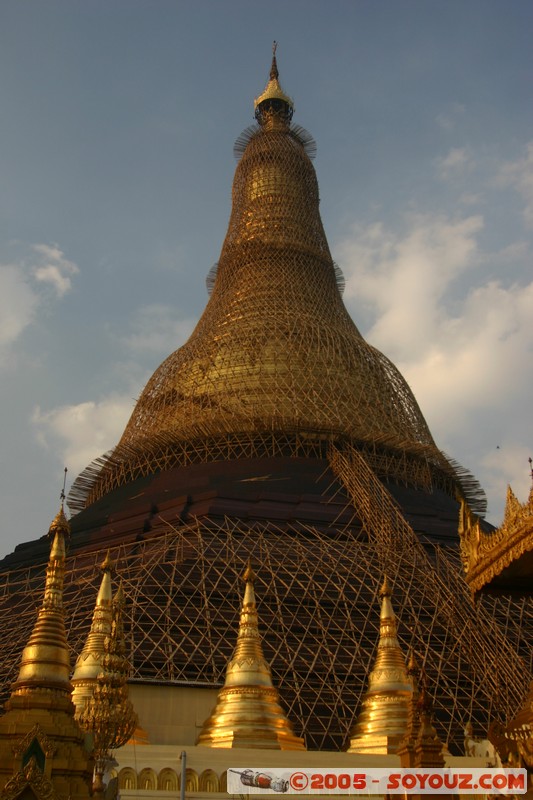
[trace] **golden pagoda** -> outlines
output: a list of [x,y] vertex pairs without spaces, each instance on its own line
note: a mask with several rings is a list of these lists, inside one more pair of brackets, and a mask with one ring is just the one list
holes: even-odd
[[351,732],[348,752],[369,753],[396,753],[407,731],[410,703],[413,692],[413,685],[408,675],[404,657],[398,641],[396,619],[391,602],[391,592],[387,578],[385,577],[380,593],[382,599],[380,617],[380,632],[376,659],[368,680],[368,688],[362,704],[362,709]]
[[128,742],[136,730],[138,719],[128,695],[127,679],[130,671],[130,666],[126,654],[123,625],[124,595],[122,582],[112,602],[112,616],[110,633],[104,638],[104,651],[101,657],[101,667],[91,694],[78,718],[81,727],[92,735],[95,761],[93,791],[97,796],[104,793],[104,775],[111,758],[111,753]]
[[[522,703],[530,675],[524,659],[533,624],[531,609],[498,601],[474,606],[462,571],[457,524],[461,499],[476,513],[483,514],[484,493],[470,474],[439,451],[409,386],[389,359],[365,341],[342,302],[342,278],[333,260],[320,217],[318,183],[312,160],[316,148],[310,135],[293,121],[294,104],[281,85],[276,52],[265,88],[255,101],[255,123],[239,137],[230,217],[206,308],[187,342],[170,354],[149,380],[116,447],[86,468],[76,481],[67,500],[73,513],[67,603],[72,612],[71,647],[77,653],[87,641],[95,591],[94,565],[102,561],[108,548],[119,556],[128,604],[132,688],[150,743],[192,746],[224,680],[235,634],[232,623],[241,594],[239,571],[249,557],[260,566],[262,648],[289,717],[296,722],[309,750],[342,750],[366,690],[368,665],[375,651],[375,605],[379,600],[375,576],[384,571],[398,588],[398,614],[435,680],[435,728],[460,751],[465,717],[484,730],[494,716],[511,719]],[[41,541],[19,547],[0,563],[0,611],[7,641],[0,659],[0,678],[8,685],[34,611],[26,587],[36,585],[47,557]],[[181,709],[195,706],[192,722],[179,726]],[[441,645],[454,640],[454,651]]]
[[89,797],[92,774],[91,750],[86,745],[86,738],[74,719],[74,707],[71,698],[69,651],[66,635],[63,602],[66,548],[65,540],[69,535],[69,526],[62,506],[50,527],[49,534],[52,540],[46,576],[43,601],[30,637],[21,657],[18,677],[11,689],[11,695],[0,718],[0,797],[4,800],[13,800],[21,795],[33,796],[40,800],[54,800],[58,798],[82,800]]
[[79,718],[83,711],[88,700],[93,696],[98,676],[102,669],[102,665],[105,652],[105,643],[106,637],[110,636],[112,627],[112,594],[111,577],[113,569],[113,565],[108,552],[101,566],[103,574],[95,605],[90,631],[83,648],[76,662],[72,678],[73,693],[72,698],[76,708],[76,717]]
[[258,625],[258,618],[254,588],[255,575],[249,562],[243,576],[245,591],[241,608],[239,628],[236,647],[227,667],[224,687],[219,691],[217,703],[211,715],[205,722],[196,744],[210,747],[233,748],[253,748],[287,750],[306,750],[304,741],[295,735],[288,719],[280,704],[278,692],[273,685],[270,669],[263,655]]

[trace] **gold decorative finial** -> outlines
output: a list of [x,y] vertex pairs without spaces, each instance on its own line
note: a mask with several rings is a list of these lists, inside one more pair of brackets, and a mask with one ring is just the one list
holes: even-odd
[[277,66],[276,55],[277,45],[277,41],[274,40],[272,49],[273,55],[271,68],[270,73],[270,80],[276,80],[279,78],[279,74]]
[[251,560],[249,557],[243,576],[243,580],[247,583],[254,583],[256,577],[251,565]]
[[112,573],[114,570],[114,563],[110,556],[110,550],[108,550],[105,558],[101,565],[102,572],[108,572]]
[[66,637],[63,602],[63,594],[66,553],[65,539],[70,535],[70,527],[63,510],[64,489],[61,494],[61,508],[49,527],[49,535],[52,540],[47,568],[43,601],[31,635],[22,655],[18,678],[13,685],[12,696],[38,691],[52,691],[60,695],[70,695],[72,688],[69,678],[70,668],[69,650]]
[[210,716],[204,723],[196,744],[211,747],[240,747],[291,750],[305,750],[303,739],[295,736],[290,723],[280,705],[278,692],[273,686],[269,667],[263,654],[258,626],[258,618],[254,588],[255,576],[249,559],[243,576],[246,586],[241,609],[239,629],[235,651],[227,666],[225,685],[219,692],[216,706]]
[[407,671],[408,675],[413,676],[417,678],[420,672],[420,668],[414,651],[411,647],[409,654],[408,662],[407,667]]
[[66,539],[70,536],[70,528],[64,512],[65,491],[67,471],[66,466],[64,469],[64,476],[62,489],[60,493],[60,507],[49,528],[48,535],[53,541],[58,530],[61,530]]
[[263,93],[254,100],[255,115],[258,122],[264,129],[286,129],[291,121],[294,110],[294,104],[292,100],[283,90],[279,82],[279,73],[277,65],[276,53],[277,49],[277,42],[273,41],[273,54],[268,83]]
[[369,676],[368,688],[362,704],[362,709],[350,734],[350,741],[348,752],[371,753],[396,753],[407,729],[409,706],[413,688],[407,673],[405,662],[397,637],[396,620],[390,599],[391,591],[386,576],[379,594],[382,598],[380,616],[380,635],[376,660]]

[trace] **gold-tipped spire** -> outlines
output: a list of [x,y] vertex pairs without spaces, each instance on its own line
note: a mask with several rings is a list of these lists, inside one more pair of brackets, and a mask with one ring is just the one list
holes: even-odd
[[0,716],[0,796],[6,800],[24,796],[42,798],[69,798],[73,800],[89,800],[89,787],[92,774],[92,758],[83,733],[74,718],[74,707],[71,698],[69,651],[66,638],[63,599],[66,553],[65,539],[70,535],[70,527],[63,510],[64,490],[63,486],[60,509],[49,528],[51,543],[43,600],[32,632],[22,654],[19,675],[12,687],[11,695],[5,706],[5,713]]
[[120,748],[131,738],[138,724],[138,718],[128,697],[127,679],[131,667],[127,658],[123,626],[123,614],[125,603],[122,581],[112,601],[112,617],[110,633],[104,638],[104,652],[96,685],[78,720],[83,729],[92,733],[94,742],[95,772],[93,791],[98,796],[104,792],[103,776],[110,757],[110,751]]
[[63,592],[65,569],[66,547],[65,540],[70,534],[70,527],[64,513],[62,500],[60,509],[49,528],[49,535],[52,540],[46,575],[44,598],[30,638],[22,654],[19,675],[12,688],[12,696],[30,693],[34,690],[52,691],[69,697],[72,689],[69,677],[70,671],[69,651],[66,637],[63,602]]
[[281,121],[283,126],[287,125],[291,120],[294,109],[294,104],[292,100],[283,90],[279,82],[279,75],[276,58],[277,42],[274,40],[272,62],[268,82],[263,93],[254,100],[254,107],[257,121],[262,125],[268,127],[273,127],[275,120]]
[[444,767],[443,747],[432,721],[433,713],[433,704],[429,695],[427,685],[427,676],[424,668],[422,668],[419,677],[417,707],[419,722],[419,728],[414,751],[415,761],[414,766],[438,768]]
[[90,631],[84,646],[76,662],[72,679],[73,691],[72,698],[76,708],[76,717],[79,718],[87,702],[94,692],[98,676],[102,669],[102,663],[105,652],[105,639],[111,634],[112,622],[112,593],[111,578],[114,567],[109,550],[101,566],[102,578],[97,597]]
[[210,717],[205,722],[196,744],[205,746],[229,748],[236,747],[290,750],[305,750],[303,739],[294,735],[292,727],[280,705],[278,692],[273,686],[269,667],[263,655],[259,631],[254,586],[255,576],[249,560],[244,574],[245,590],[241,609],[239,629],[235,651],[227,667],[225,685],[219,692],[217,703]]
[[411,696],[409,699],[407,721],[405,733],[398,747],[397,754],[400,758],[401,765],[407,767],[413,765],[415,747],[420,725],[418,699],[419,701],[419,679],[421,675],[421,669],[413,649],[410,648],[407,666],[407,675],[411,682],[412,688]]
[[350,741],[348,752],[373,753],[396,753],[407,729],[410,700],[414,686],[408,676],[404,658],[398,641],[396,620],[391,602],[391,590],[386,576],[381,589],[380,635],[376,660],[369,677],[368,688],[356,723],[350,734]]
[[413,689],[409,705],[408,718],[405,735],[397,751],[401,766],[405,768],[418,767],[427,767],[440,768],[444,767],[443,746],[432,723],[433,707],[427,688],[427,677],[424,667],[420,668],[414,655],[411,650],[408,666],[408,673]]

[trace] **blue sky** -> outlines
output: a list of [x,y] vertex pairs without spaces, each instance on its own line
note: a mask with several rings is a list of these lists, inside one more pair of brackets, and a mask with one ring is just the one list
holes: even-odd
[[412,387],[440,447],[473,471],[487,490],[490,520],[500,522],[507,482],[524,501],[530,488],[527,459],[533,452],[531,422],[533,323],[533,114],[531,101],[533,6],[524,0],[304,0],[98,1],[4,0],[0,13],[0,88],[3,113],[0,128],[0,459],[2,523],[0,555],[45,532],[56,509],[65,463],[71,480],[91,460],[115,444],[144,383],[159,363],[185,340],[206,303],[205,276],[218,259],[230,211],[234,140],[252,121],[254,97],[262,91],[268,75],[272,40],[277,39],[281,84],[296,102],[295,120],[315,136],[322,216],[332,252],[347,278],[345,304],[367,339],[393,359]]

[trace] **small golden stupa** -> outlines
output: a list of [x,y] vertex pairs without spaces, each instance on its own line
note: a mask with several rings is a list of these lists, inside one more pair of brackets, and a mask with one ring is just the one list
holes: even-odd
[[380,634],[376,660],[369,677],[368,689],[362,704],[362,709],[350,734],[350,742],[347,752],[385,754],[396,753],[407,731],[413,685],[408,675],[404,657],[397,638],[397,628],[395,615],[391,603],[391,591],[386,576],[380,594],[382,600],[380,618]]
[[43,601],[30,637],[22,653],[18,678],[13,684],[10,698],[5,705],[5,714],[0,717],[0,794],[3,800],[14,800],[21,797],[32,797],[42,800],[67,797],[71,800],[85,800],[89,798],[92,775],[92,759],[86,745],[86,738],[74,718],[74,707],[71,697],[69,650],[66,637],[63,601],[66,547],[65,540],[71,533],[62,506],[48,530],[52,541],[46,576]]
[[102,572],[102,579],[97,597],[90,631],[84,646],[77,660],[72,677],[73,692],[72,698],[76,708],[76,719],[80,716],[84,709],[88,699],[92,697],[98,676],[102,669],[102,661],[105,654],[105,638],[111,634],[112,622],[112,592],[111,577],[113,569],[113,565],[108,552],[101,566]]
[[52,541],[46,576],[46,581],[43,602],[30,638],[22,654],[21,663],[18,677],[12,688],[12,696],[22,697],[35,691],[44,693],[46,689],[54,690],[57,697],[63,696],[69,699],[71,694],[69,649],[67,644],[65,628],[63,602],[63,592],[66,550],[65,540],[71,533],[62,506],[50,526],[49,535]]
[[204,724],[196,744],[209,747],[278,749],[283,750],[306,750],[304,740],[294,735],[292,726],[280,705],[278,692],[272,683],[270,669],[263,654],[258,626],[258,618],[254,588],[255,575],[249,562],[243,577],[246,585],[241,611],[239,629],[235,651],[227,666],[225,684],[219,692],[216,706]]

